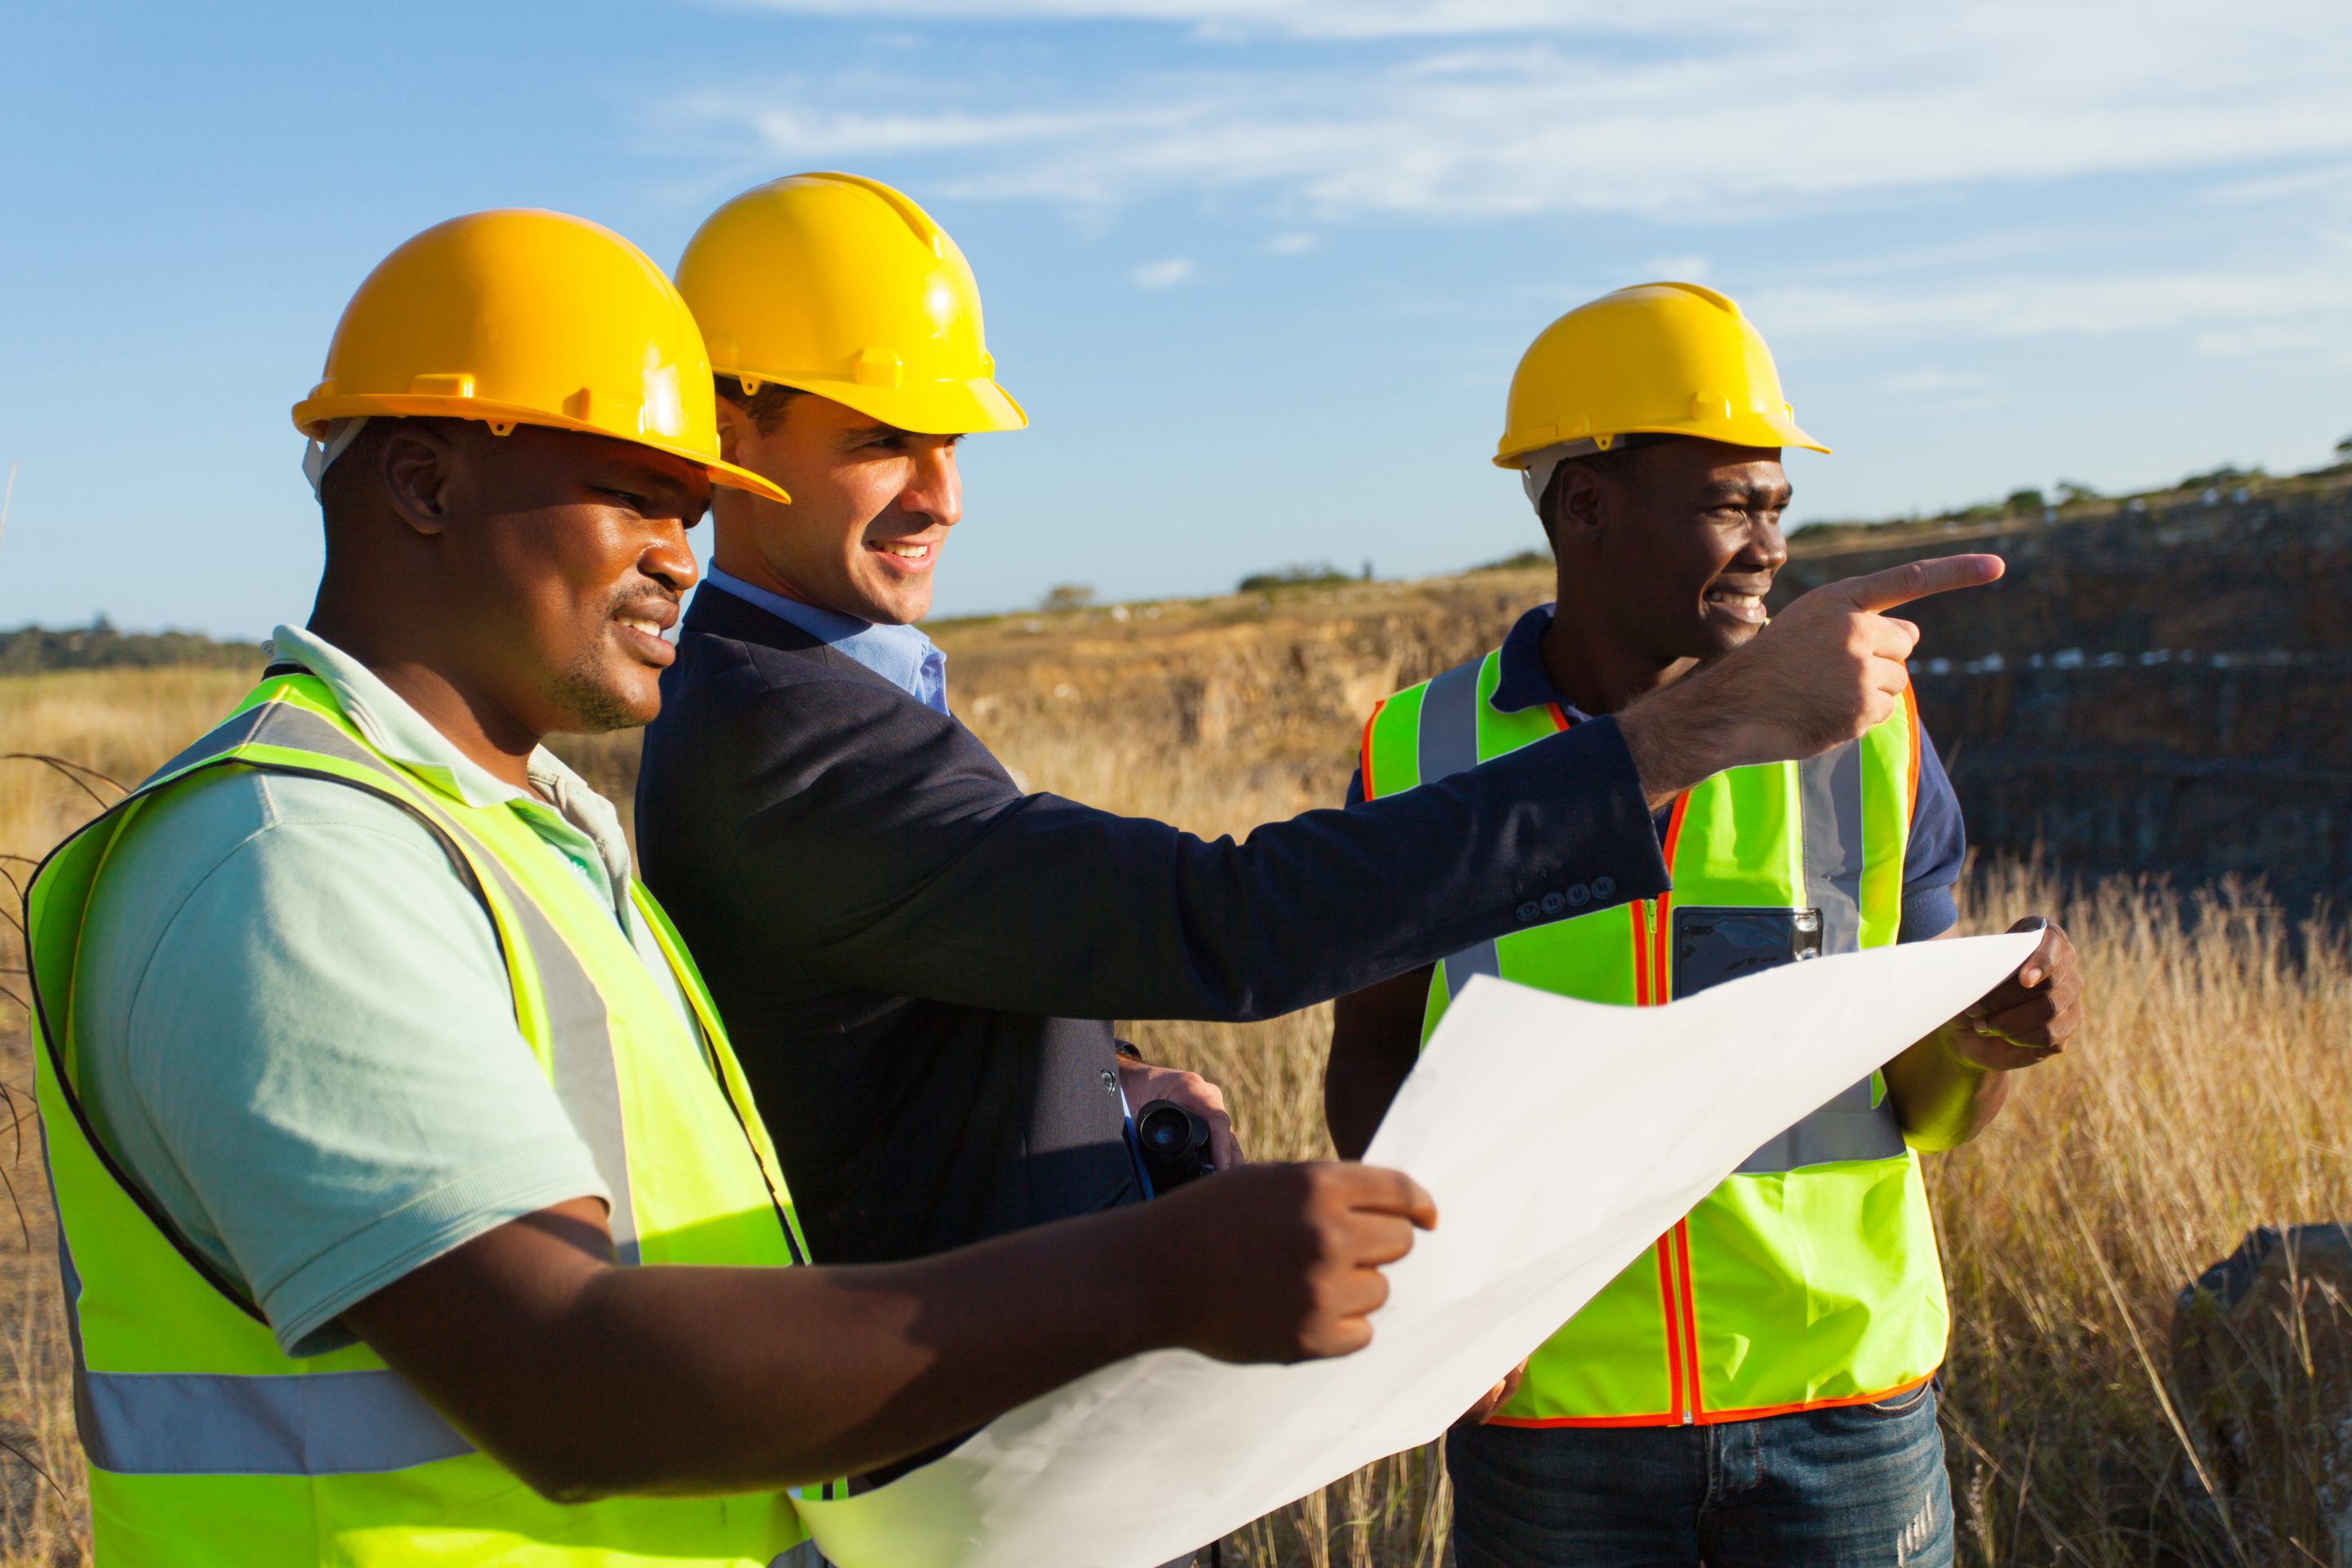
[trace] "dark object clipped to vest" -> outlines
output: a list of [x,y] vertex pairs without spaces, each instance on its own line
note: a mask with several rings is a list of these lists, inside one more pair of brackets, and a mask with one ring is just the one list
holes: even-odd
[[1675,999],[1684,999],[1722,984],[1790,963],[1822,956],[1822,921],[1820,910],[1699,906],[1676,908],[1672,911],[1673,937],[1672,990]]
[[1136,1136],[1140,1157],[1155,1194],[1161,1194],[1212,1173],[1213,1166],[1210,1152],[1210,1130],[1204,1118],[1173,1100],[1155,1100],[1139,1108],[1135,1116]]
[[[2251,1231],[2232,1255],[2209,1268],[2178,1295],[2169,1347],[2179,1410],[2238,1540],[2255,1561],[2342,1561],[2352,1549],[2352,1230],[2340,1222]],[[2192,1497],[2204,1489],[2193,1475],[2183,1479]]]

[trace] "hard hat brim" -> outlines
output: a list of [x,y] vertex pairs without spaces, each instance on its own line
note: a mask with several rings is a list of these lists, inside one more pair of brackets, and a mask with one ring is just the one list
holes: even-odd
[[1535,454],[1563,442],[1601,436],[1659,434],[1719,441],[1729,445],[1757,447],[1801,447],[1828,455],[1832,449],[1810,435],[1790,417],[1777,411],[1740,410],[1727,416],[1710,416],[1650,423],[1630,423],[1617,429],[1564,432],[1557,426],[1508,433],[1498,445],[1493,465],[1508,469],[1524,469]]
[[290,416],[299,431],[315,439],[322,437],[331,420],[356,416],[446,417],[497,424],[524,424],[571,431],[646,447],[701,468],[714,484],[747,492],[782,504],[791,504],[791,496],[778,485],[753,471],[721,459],[713,458],[686,444],[651,436],[624,436],[590,423],[521,405],[499,404],[480,399],[425,395],[348,394],[305,399],[293,406]]
[[895,427],[919,434],[961,435],[1017,430],[1028,426],[1026,412],[993,379],[944,380],[893,387],[838,379],[714,367],[717,374],[735,376],[748,384],[780,384],[829,399]]

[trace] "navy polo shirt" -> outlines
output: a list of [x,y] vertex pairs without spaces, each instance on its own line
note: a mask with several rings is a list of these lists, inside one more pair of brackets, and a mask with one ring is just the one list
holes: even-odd
[[[1918,783],[1906,851],[1898,941],[1908,942],[1937,937],[1958,923],[1954,889],[1966,853],[1965,827],[1959,804],[1933,742],[1923,724],[1920,734]],[[1541,658],[1541,641],[1552,619],[1553,606],[1544,604],[1523,614],[1502,644],[1498,681],[1491,700],[1496,709],[1510,713],[1556,702],[1571,725],[1590,717],[1556,692]],[[1352,807],[1363,799],[1360,766],[1348,786],[1347,802]],[[1663,844],[1672,813],[1656,813],[1657,830]]]

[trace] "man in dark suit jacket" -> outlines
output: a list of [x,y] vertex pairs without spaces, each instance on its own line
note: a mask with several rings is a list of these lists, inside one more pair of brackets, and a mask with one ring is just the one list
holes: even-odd
[[[938,553],[961,512],[954,451],[961,433],[1026,422],[992,378],[969,269],[949,238],[900,194],[843,175],[777,181],[721,208],[692,241],[677,278],[712,346],[725,454],[791,491],[790,507],[727,492],[715,502],[716,564],[688,611],[639,776],[636,825],[646,876],[682,928],[727,1018],[818,1258],[833,1263],[904,1258],[1143,1197],[1122,1108],[1166,1093],[1215,1108],[1206,1085],[1117,1055],[1113,1018],[1258,1019],[1328,1000],[1575,907],[1656,896],[1668,887],[1650,811],[1685,786],[1727,766],[1809,755],[1852,738],[1889,711],[1916,631],[1873,608],[1980,577],[1983,567],[1933,563],[1918,583],[1817,590],[1738,654],[1612,719],[1597,719],[1465,774],[1353,809],[1320,811],[1215,842],[1023,789],[947,708],[943,658],[912,624],[928,609]],[[889,363],[897,381],[803,368]],[[893,275],[919,312],[871,281]],[[785,289],[793,278],[833,279],[839,288]]]

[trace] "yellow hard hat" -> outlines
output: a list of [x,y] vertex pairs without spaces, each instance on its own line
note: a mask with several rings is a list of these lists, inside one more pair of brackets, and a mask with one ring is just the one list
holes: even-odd
[[1524,468],[1534,454],[1565,443],[1588,441],[1602,451],[1619,436],[1644,431],[1705,438],[1747,447],[1799,447],[1829,451],[1795,423],[1768,345],[1733,300],[1718,292],[1690,283],[1659,282],[1622,289],[1564,314],[1543,331],[1524,354],[1513,377],[1507,405],[1506,429],[1493,461],[1501,468]]
[[840,173],[812,173],[778,179],[739,195],[714,213],[692,237],[677,268],[677,286],[700,322],[716,372],[739,378],[750,392],[772,382],[825,397],[901,429],[938,435],[1014,429],[1027,425],[1025,413],[997,384],[983,336],[981,301],[972,271],[955,242],[910,197],[877,181]]
[[770,480],[720,458],[709,367],[698,325],[677,290],[651,260],[622,237],[583,219],[542,210],[513,209],[476,213],[432,226],[394,249],[362,282],[343,312],[328,352],[324,377],[291,411],[296,426],[319,440],[333,420],[363,416],[442,416],[484,421],[501,435],[519,423],[579,431],[645,445],[704,467],[713,481],[782,501],[789,497]]

